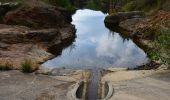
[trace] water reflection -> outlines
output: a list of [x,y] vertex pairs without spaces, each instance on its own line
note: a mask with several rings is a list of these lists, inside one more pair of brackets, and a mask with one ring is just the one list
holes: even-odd
[[133,67],[141,65],[148,62],[148,60],[147,56],[142,49],[138,48],[136,44],[130,39],[126,38],[122,38],[119,34],[120,33],[112,32],[105,27],[104,23],[104,19],[106,15],[99,11],[94,11],[86,9],[83,10],[78,10],[75,15],[72,16],[73,20],[72,25],[73,23],[76,27],[77,31],[77,37],[75,42],[68,48],[64,50],[63,51],[61,56],[56,58],[52,60],[47,61],[44,65],[44,66],[51,67],[55,67],[76,68],[94,68],[119,67]]

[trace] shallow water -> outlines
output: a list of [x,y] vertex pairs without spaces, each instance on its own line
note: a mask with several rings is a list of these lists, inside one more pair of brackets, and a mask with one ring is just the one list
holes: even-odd
[[72,24],[74,24],[77,30],[76,35],[78,36],[77,37],[74,43],[67,48],[63,50],[61,55],[51,60],[50,60],[43,64],[43,65],[47,67],[60,68],[62,67],[67,68],[79,68],[84,69],[88,68],[93,69],[103,68],[114,67],[126,67],[131,68],[142,65],[148,62],[149,61],[145,52],[141,49],[130,39],[121,37],[121,33],[113,32],[106,28],[104,24],[104,19],[106,15],[99,11],[95,11],[87,9],[82,9],[84,10],[77,10],[77,12],[72,16],[73,20]]

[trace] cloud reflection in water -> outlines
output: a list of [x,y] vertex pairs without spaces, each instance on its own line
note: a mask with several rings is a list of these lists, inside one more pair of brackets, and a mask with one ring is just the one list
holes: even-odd
[[148,60],[147,56],[142,49],[138,48],[137,46],[132,40],[124,39],[119,35],[119,33],[114,32],[110,32],[105,26],[103,21],[106,15],[99,11],[95,11],[86,9],[82,10],[78,10],[74,16],[73,14],[73,22],[72,22],[76,27],[77,31],[77,35],[76,42],[71,46],[63,51],[61,56],[51,60],[47,61],[44,65],[44,66],[51,67],[66,67],[71,68],[75,67],[82,68],[89,68],[100,67],[104,68],[109,67],[134,67],[148,62]]

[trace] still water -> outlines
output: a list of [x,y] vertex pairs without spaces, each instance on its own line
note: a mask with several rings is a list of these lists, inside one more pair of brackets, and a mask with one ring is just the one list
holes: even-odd
[[82,9],[84,10],[77,10],[77,11],[72,17],[73,21],[72,22],[75,26],[77,30],[76,35],[78,36],[77,37],[74,43],[67,48],[63,50],[61,55],[51,60],[50,60],[43,64],[43,65],[47,67],[60,68],[62,67],[67,68],[80,68],[84,69],[89,68],[93,69],[94,68],[98,68],[119,67],[125,67],[132,68],[147,63],[149,60],[146,55],[144,51],[137,46],[131,39],[127,39],[122,37],[121,36],[122,33],[113,32],[106,28],[104,23],[104,19],[107,15],[99,11],[95,11],[87,9]]

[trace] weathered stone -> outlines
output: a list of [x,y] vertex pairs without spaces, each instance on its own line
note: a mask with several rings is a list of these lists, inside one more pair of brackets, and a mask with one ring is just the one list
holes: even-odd
[[117,25],[118,26],[121,20],[120,19],[118,15],[112,14],[107,16],[106,15],[105,21],[104,19],[105,24]]
[[[50,29],[36,30],[32,30],[28,28],[19,26],[14,26],[0,25],[2,26],[0,29],[0,55],[1,53],[0,62],[1,64],[1,62],[5,64],[8,60],[16,69],[19,69],[20,65],[24,60],[26,58],[28,58],[32,60],[36,63],[38,64],[42,63],[47,60],[54,56],[52,55],[55,54],[60,54],[62,51],[62,49],[71,44],[75,37],[74,29],[75,28],[71,26],[67,26],[67,28],[55,29]],[[54,51],[56,52],[52,52],[52,50]],[[64,45],[67,44],[69,44],[68,45]]]
[[5,13],[6,13],[11,10],[19,6],[19,3],[15,2],[1,3],[0,1],[0,16],[5,15]]
[[104,75],[101,79],[102,82],[110,82],[110,83],[114,89],[113,95],[108,99],[111,100],[115,100],[113,99],[120,100],[147,100],[149,99],[154,100],[158,100],[162,99],[165,100],[169,100],[170,88],[170,83],[169,85],[170,79],[170,71],[166,70],[140,70],[132,71],[128,70],[130,71],[121,71],[111,72]]
[[124,21],[120,22],[119,26],[129,31],[134,32],[135,32],[135,25],[139,22],[143,20],[143,18],[131,18],[133,19],[128,19]]
[[23,25],[35,28],[44,28],[59,27],[63,26],[65,24],[65,20],[62,14],[58,11],[52,8],[40,7],[34,7],[30,8],[26,7],[22,7],[22,8],[7,13],[4,19],[4,23],[7,24]]
[[7,49],[9,46],[9,44],[4,43],[0,42],[0,49]]
[[131,12],[119,12],[115,14],[113,14],[106,16],[105,21],[106,24],[117,25],[119,25],[120,22],[125,20],[128,19],[136,18],[140,18],[144,16],[144,12],[140,11],[133,11]]
[[119,16],[120,19],[123,20],[134,18],[140,18],[144,16],[144,12],[142,11],[133,11],[129,12],[119,12],[118,11],[117,16]]
[[[71,75],[68,75],[64,77],[62,76],[55,76],[55,77],[44,75],[26,74],[23,73],[18,71],[3,71],[5,72],[0,72],[0,100],[23,100],[21,99],[28,100],[70,100],[68,95],[67,95],[72,89],[71,87],[81,80],[88,80],[84,78],[86,77],[84,76],[81,75],[86,71],[78,71],[80,72],[75,75],[75,73],[71,73]],[[76,70],[75,72],[77,72]],[[78,76],[80,77],[77,77]]]

